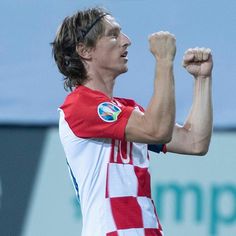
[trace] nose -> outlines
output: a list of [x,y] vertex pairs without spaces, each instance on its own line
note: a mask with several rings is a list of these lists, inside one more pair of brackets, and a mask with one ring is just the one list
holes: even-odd
[[131,41],[129,37],[125,34],[122,32],[121,32],[123,40],[124,40],[123,46],[126,46],[127,47],[131,45]]

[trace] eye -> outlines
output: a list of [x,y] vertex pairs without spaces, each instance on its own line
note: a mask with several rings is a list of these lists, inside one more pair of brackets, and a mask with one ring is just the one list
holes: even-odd
[[116,29],[112,29],[109,33],[108,35],[112,38],[116,38],[115,39],[119,37],[120,33],[120,30],[115,28]]
[[111,37],[116,38],[118,38],[119,34],[120,33],[114,32],[111,34]]

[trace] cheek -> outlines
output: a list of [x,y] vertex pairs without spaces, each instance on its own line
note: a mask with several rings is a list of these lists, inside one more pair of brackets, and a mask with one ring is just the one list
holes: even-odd
[[114,61],[112,60],[117,60],[120,56],[119,44],[116,39],[112,39],[106,42],[101,43],[103,44],[98,45],[96,52],[96,59],[99,60],[99,59],[103,61],[107,61],[107,63]]
[[111,52],[115,51],[114,52],[119,50],[119,44],[118,40],[114,38],[115,39],[111,39],[104,45],[103,46],[104,48],[109,51]]
[[117,44],[114,43],[112,44],[107,45],[104,49],[104,53],[106,50],[107,53],[114,54],[118,52],[118,48]]
[[111,60],[111,62],[114,58],[114,60],[118,58],[120,54],[118,48],[115,46],[111,46],[111,45],[108,47],[104,48],[104,50],[102,50],[101,55],[104,55],[102,56],[106,58],[103,58],[108,61]]

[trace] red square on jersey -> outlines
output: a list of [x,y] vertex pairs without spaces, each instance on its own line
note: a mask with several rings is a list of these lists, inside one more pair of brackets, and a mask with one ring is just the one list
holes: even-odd
[[119,236],[117,231],[113,232],[111,232],[106,234],[106,236]]
[[143,228],[143,225],[142,214],[140,206],[136,198],[134,197],[119,197],[117,198],[111,198],[110,200],[112,213],[114,218],[114,220],[118,230],[120,229],[139,228]]
[[142,168],[135,166],[134,165],[134,170],[137,177],[138,183],[138,196],[146,196],[150,198],[151,198],[150,180],[150,174],[148,170],[148,168]]
[[145,235],[146,236],[163,236],[163,234],[157,229],[146,229],[148,228],[144,229]]

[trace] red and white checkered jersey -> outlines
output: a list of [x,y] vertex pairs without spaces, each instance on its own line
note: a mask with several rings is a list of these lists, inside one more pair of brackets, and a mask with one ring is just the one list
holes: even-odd
[[92,90],[83,86],[79,86],[72,93],[68,95],[64,103],[60,108],[60,118],[59,127],[60,137],[66,154],[67,160],[76,190],[80,201],[83,220],[82,236],[163,236],[162,229],[158,219],[153,201],[151,197],[149,166],[149,159],[147,145],[143,144],[125,141],[124,136],[127,122],[133,109],[142,109],[133,100],[117,98],[111,99],[101,92]]

